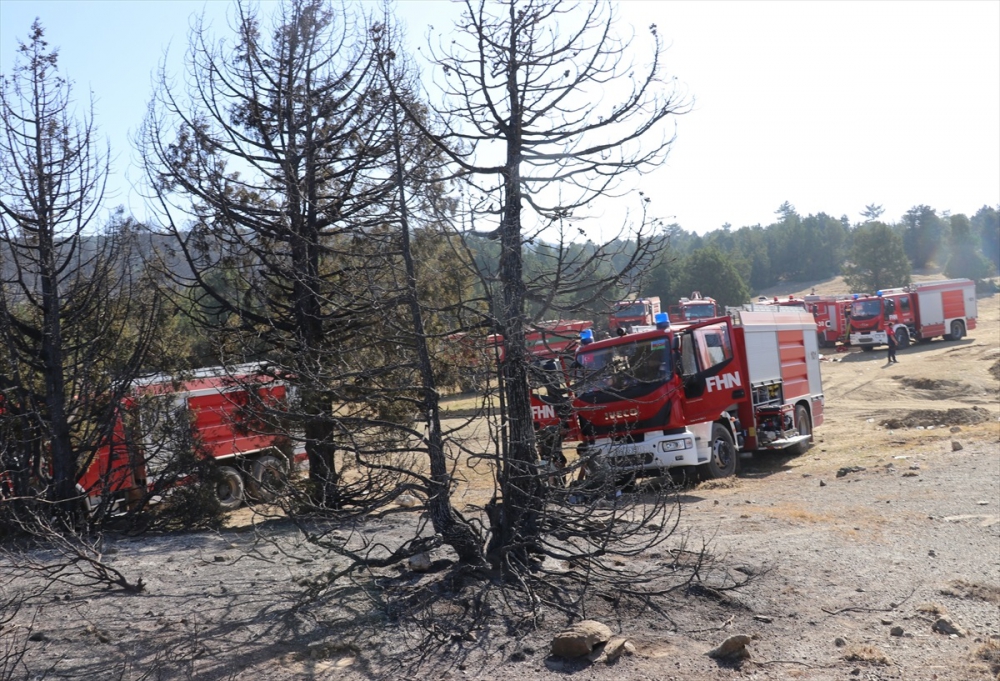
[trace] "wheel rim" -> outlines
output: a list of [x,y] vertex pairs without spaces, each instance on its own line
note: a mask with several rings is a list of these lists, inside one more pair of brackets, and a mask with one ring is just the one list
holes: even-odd
[[952,334],[953,338],[957,340],[962,337],[962,328],[960,323],[956,321],[952,325]]
[[235,492],[234,487],[231,481],[227,480],[218,483],[216,491],[217,496],[221,503],[227,503],[235,499]]
[[807,435],[811,434],[811,430],[808,418],[804,413],[802,419],[801,417],[798,427],[798,431],[800,435]]
[[278,495],[286,483],[287,477],[285,461],[274,456],[267,455],[260,458],[254,465],[254,494],[262,501],[273,501]]
[[721,469],[726,469],[734,457],[733,447],[723,438],[715,439],[713,450],[713,462]]

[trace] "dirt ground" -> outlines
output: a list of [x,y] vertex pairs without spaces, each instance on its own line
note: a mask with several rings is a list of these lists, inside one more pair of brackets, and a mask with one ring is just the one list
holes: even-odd
[[[14,621],[0,627],[0,644],[26,640],[25,663],[0,679],[370,679],[576,679],[592,681],[758,679],[933,680],[1000,679],[1000,296],[979,298],[979,326],[960,342],[937,340],[898,351],[899,364],[886,365],[885,352],[826,353],[822,367],[827,412],[811,450],[798,457],[768,455],[742,459],[739,477],[686,489],[681,498],[682,532],[689,542],[706,543],[715,557],[754,579],[722,602],[691,595],[674,600],[669,611],[650,609],[622,618],[600,611],[594,616],[634,644],[635,652],[612,663],[571,661],[549,656],[550,640],[563,624],[552,618],[530,631],[512,632],[499,623],[427,659],[402,661],[396,653],[406,647],[406,633],[356,604],[379,597],[358,581],[359,599],[289,613],[311,578],[337,560],[302,541],[290,527],[238,512],[224,532],[114,540],[107,543],[104,558],[124,574],[142,577],[148,588],[139,595],[58,585],[23,606]],[[748,660],[720,663],[705,653],[733,634],[749,635]],[[402,515],[354,530],[357,537],[389,537],[413,520]],[[2,594],[8,597],[32,579],[3,570]],[[964,635],[935,631],[940,618],[947,617]],[[767,295],[809,293],[815,286],[768,291]],[[838,282],[816,282],[816,293],[837,290]],[[356,636],[342,636],[343,622],[356,624]]]

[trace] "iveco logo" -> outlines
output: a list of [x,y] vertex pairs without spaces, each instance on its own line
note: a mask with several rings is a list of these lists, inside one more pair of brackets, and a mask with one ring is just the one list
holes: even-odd
[[639,413],[638,407],[625,410],[620,410],[612,412],[608,412],[604,415],[610,421],[624,420],[630,418],[638,418]]
[[735,387],[741,387],[741,380],[738,372],[734,374],[727,374],[720,376],[711,376],[706,379],[706,386],[708,391],[712,392],[717,389],[731,389]]

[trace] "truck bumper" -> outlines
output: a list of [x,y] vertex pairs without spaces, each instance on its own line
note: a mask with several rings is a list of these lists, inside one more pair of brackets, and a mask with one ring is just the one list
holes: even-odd
[[868,346],[883,345],[887,344],[886,332],[882,331],[883,332],[876,332],[860,334],[851,334],[850,339],[850,344],[853,346]]
[[594,444],[581,446],[579,452],[582,457],[592,457],[595,461],[618,470],[628,471],[661,470],[675,467],[699,465],[699,458],[695,434],[686,429],[683,433],[664,435],[656,433],[647,433],[643,442],[635,443],[621,443],[608,440],[598,440]]

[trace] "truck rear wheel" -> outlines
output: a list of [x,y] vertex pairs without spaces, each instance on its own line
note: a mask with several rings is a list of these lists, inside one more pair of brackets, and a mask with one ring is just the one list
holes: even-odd
[[943,337],[947,340],[960,340],[965,334],[965,328],[961,321],[956,320],[951,323],[951,332]]
[[[806,407],[802,405],[797,405],[795,411],[795,422],[797,431],[799,435],[812,435],[812,424],[810,415]],[[794,445],[794,454],[804,454],[810,448],[811,436],[810,438]]]
[[708,479],[723,478],[735,475],[738,457],[732,435],[726,427],[717,423],[712,426],[711,456],[708,463],[699,466],[699,471],[702,477]]
[[244,499],[244,483],[242,477],[237,469],[229,466],[220,466],[218,469],[219,478],[216,484],[216,494],[221,508],[225,511],[229,511],[234,510],[242,504]]
[[253,463],[249,482],[251,487],[250,492],[255,500],[267,503],[274,501],[282,491],[287,482],[288,465],[282,456],[271,454],[266,454],[257,458]]

